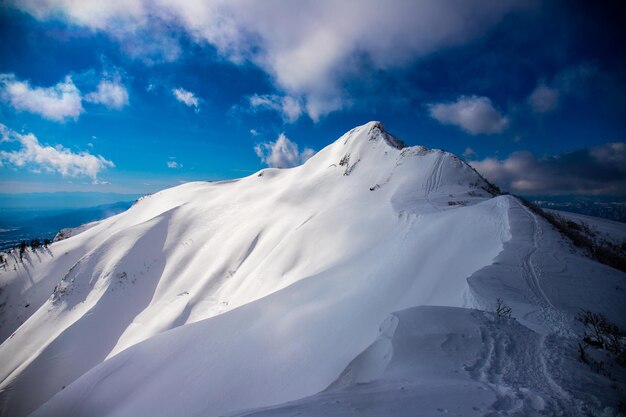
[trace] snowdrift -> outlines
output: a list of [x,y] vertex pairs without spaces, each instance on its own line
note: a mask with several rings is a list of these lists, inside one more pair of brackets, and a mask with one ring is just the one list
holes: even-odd
[[[535,386],[532,378],[505,379],[502,367],[483,372],[478,364],[490,345],[478,336],[493,318],[474,309],[492,310],[497,296],[512,306],[515,318],[492,338],[519,339],[519,354],[503,359],[521,369],[526,357],[541,353],[537,360],[555,354],[544,341],[555,335],[573,342],[577,331],[572,317],[580,307],[592,309],[623,325],[626,296],[613,288],[624,284],[624,274],[585,258],[512,196],[495,196],[493,187],[459,158],[444,151],[405,146],[375,121],[349,131],[296,169],[266,169],[243,179],[213,183],[190,183],[142,198],[126,212],[100,222],[67,239],[52,244],[47,252],[29,253],[24,262],[1,272],[3,306],[0,315],[0,408],[2,415],[75,416],[180,416],[283,412],[295,406],[318,414],[351,415],[340,407],[316,408],[329,398],[360,398],[359,407],[393,415],[427,404],[437,412],[445,398],[431,396],[439,382],[453,391],[457,409],[474,406],[464,399],[483,389],[477,410],[577,411],[588,398],[554,378],[550,385]],[[453,350],[431,362],[431,344],[419,340],[437,340],[442,331],[454,340]],[[385,404],[401,397],[406,377],[414,382],[402,406]],[[375,407],[361,385],[368,381],[382,401]],[[465,351],[458,337],[475,335]],[[523,385],[526,391],[520,403],[512,400]],[[611,393],[596,397],[611,402]],[[408,376],[392,374],[401,368]]]

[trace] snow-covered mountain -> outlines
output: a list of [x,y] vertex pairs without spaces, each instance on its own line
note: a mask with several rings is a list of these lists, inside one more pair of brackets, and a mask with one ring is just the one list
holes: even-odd
[[[165,416],[274,415],[441,415],[447,411],[462,415],[562,414],[583,415],[614,406],[625,385],[598,374],[576,359],[581,330],[574,318],[581,308],[599,312],[620,326],[626,325],[625,274],[588,258],[514,197],[498,194],[478,173],[450,152],[405,146],[374,121],[350,131],[296,169],[266,169],[243,179],[213,183],[189,183],[144,197],[130,209],[37,252],[28,252],[22,264],[12,259],[0,276],[2,286],[0,320],[0,411],[7,416]],[[514,319],[498,318],[492,313],[497,297],[510,306]]]

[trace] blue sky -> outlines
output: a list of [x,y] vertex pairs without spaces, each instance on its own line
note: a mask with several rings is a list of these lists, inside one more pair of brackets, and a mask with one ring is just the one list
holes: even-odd
[[625,31],[619,27],[624,15],[617,2],[507,0],[341,1],[168,1],[21,0],[4,2],[0,9],[0,193],[79,191],[144,194],[191,180],[218,180],[248,175],[268,165],[286,167],[298,164],[351,128],[371,120],[382,120],[389,131],[409,144],[445,149],[463,156],[489,179],[518,194],[626,195],[626,59],[618,48]]

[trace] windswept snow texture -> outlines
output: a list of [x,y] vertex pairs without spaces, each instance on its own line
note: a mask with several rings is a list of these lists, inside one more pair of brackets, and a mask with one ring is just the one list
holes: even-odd
[[313,416],[436,416],[559,415],[568,399],[562,388],[552,375],[558,371],[558,365],[545,356],[546,339],[511,319],[497,318],[494,314],[476,310],[447,307],[416,307],[395,313],[382,325],[379,338],[354,360],[331,386],[322,393],[286,404],[254,411],[243,412],[238,416],[275,417],[300,415]]
[[[455,155],[421,147],[408,148],[384,131],[380,123],[372,122],[352,130],[299,167],[285,170],[268,168],[246,178],[218,183],[189,183],[141,199],[126,212],[103,221],[42,251],[28,253],[22,265],[12,258],[1,276],[0,413],[12,416],[160,416],[279,415],[439,415],[448,411],[461,415],[580,414],[615,406],[623,383],[611,391],[609,381],[576,361],[576,342],[581,333],[573,318],[580,306],[600,312],[624,327],[624,274],[587,259],[512,196],[491,196],[489,184]],[[497,319],[481,310],[492,310],[497,296],[513,307],[513,319]]]

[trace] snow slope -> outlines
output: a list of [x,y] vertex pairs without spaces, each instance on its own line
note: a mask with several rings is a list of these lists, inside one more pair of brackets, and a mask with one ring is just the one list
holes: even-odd
[[[406,316],[404,325],[422,332],[417,339],[400,332],[414,343],[443,327],[450,334],[472,333],[488,320],[470,308],[492,309],[496,296],[505,299],[519,321],[511,324],[511,337],[538,341],[521,345],[521,354],[508,359],[512,363],[545,347],[543,341],[555,334],[574,339],[576,331],[572,318],[579,306],[588,306],[623,325],[626,296],[613,288],[623,283],[624,274],[586,259],[512,196],[492,197],[489,186],[475,171],[451,153],[419,147],[405,148],[375,121],[352,130],[299,167],[287,170],[267,169],[245,178],[217,183],[189,183],[141,199],[126,212],[99,223],[77,235],[51,245],[49,252],[29,253],[25,263],[1,272],[3,304],[0,355],[0,409],[3,415],[66,415],[112,416],[225,415],[290,402],[341,386],[349,393],[362,380],[346,377],[359,357],[370,357],[357,373],[378,381],[404,362],[416,381],[410,401],[417,407],[432,389],[432,374],[422,372],[415,356],[402,356],[380,340],[379,325]],[[476,386],[491,391],[482,397],[486,410],[503,397],[493,385],[495,380],[459,366],[484,355],[485,346],[477,344],[470,351],[439,359],[442,381],[459,391],[458,408],[468,404],[463,401]],[[578,410],[576,389],[555,384],[552,388],[527,386],[529,407],[538,410]],[[465,307],[461,309],[433,308],[394,313],[415,306]],[[397,390],[381,384],[380,391],[397,398]],[[455,321],[467,322],[466,327],[455,327]]]
[[[545,336],[534,332],[513,319],[499,318],[488,312],[453,307],[423,306],[399,311],[390,316],[381,326],[379,337],[349,364],[337,380],[321,393],[284,404],[235,413],[236,416],[275,417],[300,415],[305,416],[440,416],[444,415],[477,416],[614,415],[596,403],[597,397],[606,396],[605,387],[596,375],[589,376],[588,367],[576,360],[576,346],[555,335]],[[619,401],[617,392],[609,392],[612,401]],[[581,385],[585,391],[577,391]]]
[[547,210],[563,218],[577,223],[589,227],[590,231],[596,234],[595,239],[604,240],[620,245],[626,242],[626,223],[624,223],[608,219],[599,218],[577,213],[555,210]]

